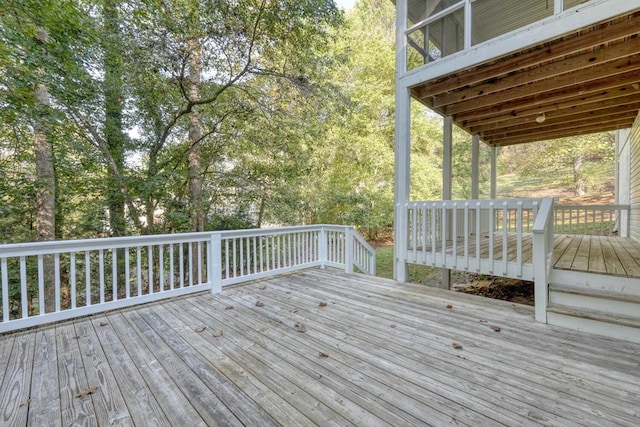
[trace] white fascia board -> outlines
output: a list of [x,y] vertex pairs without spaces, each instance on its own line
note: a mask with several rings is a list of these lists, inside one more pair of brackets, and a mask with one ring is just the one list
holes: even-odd
[[405,88],[410,88],[423,82],[467,68],[544,42],[576,31],[580,29],[640,8],[640,0],[593,0],[580,6],[547,18],[461,51],[407,72],[398,79],[398,83]]

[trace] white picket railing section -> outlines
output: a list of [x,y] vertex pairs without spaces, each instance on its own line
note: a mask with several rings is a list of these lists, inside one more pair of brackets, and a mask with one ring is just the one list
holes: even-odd
[[554,209],[555,228],[555,232],[559,234],[581,234],[606,236],[619,235],[625,238],[628,227],[630,205],[556,205]]
[[408,247],[405,254],[401,254],[407,262],[443,268],[535,281],[535,311],[537,320],[545,322],[548,299],[548,284],[553,261],[554,223],[554,203],[552,198],[539,199],[475,200],[412,202],[407,204],[408,226]]
[[354,267],[366,274],[375,274],[375,251],[352,227],[325,225],[164,235],[0,245],[0,333],[18,329],[205,290],[219,292],[224,286],[306,268],[332,266],[353,272]]
[[409,229],[407,261],[438,267],[531,280],[533,276],[532,262],[524,256],[532,253],[532,239],[525,239],[524,233],[531,232],[540,201],[536,199],[508,199],[504,200],[468,200],[411,202],[407,204]]

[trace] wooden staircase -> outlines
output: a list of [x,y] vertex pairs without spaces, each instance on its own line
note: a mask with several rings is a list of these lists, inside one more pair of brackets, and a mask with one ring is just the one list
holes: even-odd
[[549,303],[547,309],[547,319],[549,324],[556,325],[578,330],[640,343],[640,280],[631,278],[611,276],[591,273],[553,269],[549,287]]

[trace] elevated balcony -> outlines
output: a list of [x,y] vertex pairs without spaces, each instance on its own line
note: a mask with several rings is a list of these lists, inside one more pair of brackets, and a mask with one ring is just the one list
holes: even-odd
[[397,2],[399,17],[405,17],[399,26],[398,51],[398,86],[409,91],[414,98],[445,117],[451,117],[455,124],[491,146],[501,146],[625,128],[630,128],[640,108],[640,88],[637,76],[640,69],[640,45],[637,41],[640,30],[640,3],[626,0],[542,1],[450,0]]

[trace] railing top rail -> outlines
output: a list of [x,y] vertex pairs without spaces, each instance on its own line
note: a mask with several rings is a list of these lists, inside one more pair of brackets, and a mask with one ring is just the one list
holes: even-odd
[[200,232],[198,233],[166,234],[162,235],[135,236],[68,240],[8,244],[0,245],[0,257],[46,254],[75,251],[80,252],[86,250],[94,250],[133,247],[158,244],[187,243],[209,240],[211,232]]
[[40,242],[17,243],[0,245],[0,258],[7,257],[29,256],[71,252],[80,252],[88,250],[104,250],[163,244],[171,244],[201,242],[209,240],[212,234],[219,234],[224,238],[243,237],[263,235],[261,236],[289,233],[320,230],[321,229],[339,231],[354,227],[318,224],[318,225],[281,227],[277,228],[260,228],[239,230],[170,234],[99,238]]
[[483,208],[501,208],[505,206],[508,208],[516,208],[520,206],[524,208],[533,208],[534,206],[539,205],[542,199],[536,198],[522,198],[520,199],[514,198],[508,199],[485,199],[451,200],[419,201],[412,201],[407,203],[407,208],[412,208],[428,206],[451,207],[455,206],[460,207],[468,206],[474,208],[478,207]]
[[581,209],[604,210],[629,210],[631,205],[621,204],[596,205],[595,204],[581,205],[573,205],[557,204],[553,207],[556,209]]
[[549,226],[550,221],[552,221],[553,215],[552,215],[554,208],[554,202],[553,198],[544,198],[541,203],[540,208],[536,217],[534,221],[533,230],[533,234],[540,234],[545,232]]
[[271,228],[258,228],[238,230],[233,230],[219,231],[223,238],[244,237],[262,235],[282,234],[299,232],[323,230],[343,231],[348,228],[354,228],[350,226],[345,226],[321,224],[313,224],[315,225],[279,227]]

